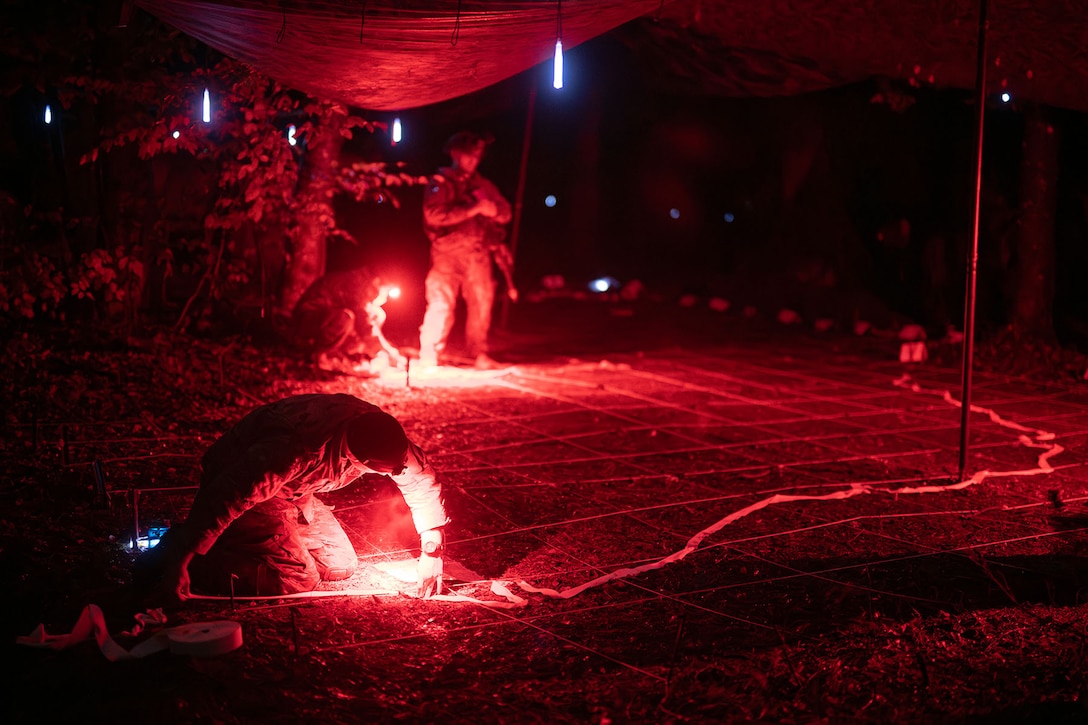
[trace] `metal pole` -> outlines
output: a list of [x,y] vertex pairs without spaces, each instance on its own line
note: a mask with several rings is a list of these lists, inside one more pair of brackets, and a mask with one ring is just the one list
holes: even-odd
[[963,481],[965,476],[969,438],[969,420],[971,404],[971,380],[972,376],[976,286],[977,279],[980,205],[982,184],[983,145],[986,97],[986,56],[987,0],[980,0],[978,31],[976,83],[977,124],[976,173],[972,241],[967,262],[967,281],[965,297],[963,365],[962,375],[961,420],[958,481]]
[[[131,502],[133,518],[132,549],[134,553],[138,553],[139,548],[138,543],[140,526],[139,523],[139,497],[140,493],[139,489],[133,488],[131,491]],[[149,533],[149,546],[150,544],[150,531]]]
[[[535,107],[537,81],[534,77],[531,83],[527,108],[527,113],[519,171],[518,186],[517,184],[510,239],[510,247],[511,257],[516,264],[517,251],[524,194],[533,120]],[[510,302],[509,296],[504,296],[501,309],[501,319],[500,324],[503,329],[507,328]]]

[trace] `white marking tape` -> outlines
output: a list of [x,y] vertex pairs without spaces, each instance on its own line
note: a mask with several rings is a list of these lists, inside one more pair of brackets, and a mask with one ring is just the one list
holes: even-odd
[[[841,500],[862,494],[881,493],[898,495],[909,494],[938,493],[963,489],[977,484],[990,477],[1026,476],[1053,473],[1049,459],[1066,449],[1057,443],[1045,443],[1055,439],[1054,433],[1021,425],[1003,418],[993,410],[972,405],[970,411],[987,414],[993,422],[1001,426],[1033,435],[1034,440],[1023,434],[1017,437],[1024,446],[1045,450],[1038,456],[1036,468],[1010,471],[979,471],[966,480],[948,485],[934,485],[892,488],[882,488],[869,484],[851,483],[844,490],[822,495],[802,495],[776,494],[729,514],[690,538],[685,547],[661,559],[635,567],[626,567],[605,574],[582,584],[562,590],[536,587],[523,580],[516,583],[522,590],[554,598],[569,599],[588,589],[610,582],[660,568],[681,560],[698,549],[705,538],[726,526],[754,512],[775,504],[800,501]],[[893,381],[894,385],[917,393],[940,395],[946,402],[961,408],[961,402],[952,397],[949,391],[939,392],[925,389],[910,380],[908,374]]]
[[[342,590],[318,590],[291,594],[235,597],[235,601],[268,601],[329,598],[334,597],[387,596],[411,596],[394,589],[344,589]],[[490,581],[490,591],[504,597],[507,601],[482,600],[465,595],[455,594],[432,595],[424,599],[430,601],[463,602],[477,603],[489,607],[506,609],[524,606],[527,602],[522,598],[515,595],[506,587],[506,582]],[[232,597],[194,594],[188,598],[195,600],[218,601],[229,601]]]
[[[221,655],[239,648],[243,642],[240,623],[225,620],[185,624],[160,631],[130,650],[125,649],[114,641],[108,631],[102,611],[97,605],[92,604],[85,607],[71,633],[64,635],[48,635],[41,624],[26,637],[16,637],[16,643],[33,647],[58,650],[67,648],[91,638],[95,639],[101,651],[111,662],[137,659],[162,651],[167,650],[175,654],[199,657],[208,657]],[[137,615],[137,625],[132,633],[138,633],[147,623],[160,624],[166,621],[160,610],[155,614]]]

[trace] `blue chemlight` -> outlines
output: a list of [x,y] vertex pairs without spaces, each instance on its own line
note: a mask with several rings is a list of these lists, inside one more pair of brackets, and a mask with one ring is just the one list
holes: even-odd
[[589,288],[593,291],[603,293],[619,287],[619,281],[612,277],[606,276],[594,280],[589,284]]
[[557,39],[555,47],[553,66],[553,88],[558,90],[563,88],[563,48],[561,39]]

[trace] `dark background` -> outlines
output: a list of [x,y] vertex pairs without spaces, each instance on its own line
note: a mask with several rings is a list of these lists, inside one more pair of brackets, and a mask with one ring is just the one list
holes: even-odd
[[[617,30],[568,51],[565,89],[552,90],[548,62],[471,95],[399,113],[356,110],[367,118],[388,123],[400,116],[406,139],[394,148],[385,133],[356,134],[344,156],[398,163],[411,173],[428,174],[448,161],[441,151],[443,140],[462,127],[490,133],[496,138],[481,169],[514,202],[532,89],[536,85],[521,223],[517,231],[517,282],[524,291],[536,289],[543,274],[563,274],[571,290],[584,290],[588,281],[601,275],[640,280],[660,299],[674,300],[685,294],[728,299],[735,313],[750,304],[771,317],[782,307],[796,308],[805,317],[863,318],[888,327],[915,320],[939,337],[947,325],[962,326],[965,261],[971,237],[976,112],[972,93],[874,78],[811,94],[731,98],[700,91],[689,80],[673,90]],[[0,109],[0,189],[7,194],[6,218],[28,208],[61,208],[71,218],[111,200],[86,200],[79,192],[82,173],[71,160],[97,140],[84,115],[70,118],[54,103],[59,122],[48,128],[40,121],[41,106],[53,91],[27,84],[11,88]],[[979,260],[978,326],[984,335],[1009,323],[1011,249],[1015,246],[1023,120],[1017,97],[1003,104],[995,95],[988,99]],[[401,281],[407,295],[389,310],[391,336],[407,345],[421,315],[428,248],[420,226],[421,187],[393,189],[396,204],[337,200],[338,218],[361,244],[332,243],[329,267],[369,263]],[[1086,270],[1086,149],[1083,112],[1048,109],[1061,143],[1055,224],[1056,264],[1055,330],[1060,343],[1082,349],[1088,341],[1088,298],[1080,281]],[[200,221],[202,201],[192,187],[171,191],[175,213]],[[793,178],[795,194],[785,199],[786,169],[806,152],[812,156],[807,172]],[[55,231],[40,223],[29,244],[47,247]],[[26,248],[5,234],[7,265]],[[197,280],[177,278],[175,296],[183,301]],[[172,163],[198,169],[201,162],[178,155]],[[910,223],[910,238],[896,237],[902,219]],[[558,199],[551,209],[542,202],[549,193]]]

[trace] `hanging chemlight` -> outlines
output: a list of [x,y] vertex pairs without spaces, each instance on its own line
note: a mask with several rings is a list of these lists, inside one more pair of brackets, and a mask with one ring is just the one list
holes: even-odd
[[296,135],[297,130],[296,125],[292,124],[288,126],[287,139],[290,146],[294,146],[297,144],[297,140]]
[[44,123],[48,125],[52,123],[52,116],[51,107],[48,103],[45,107],[44,116]]
[[392,127],[392,144],[396,145],[402,141],[402,125],[399,117],[394,119]]
[[203,92],[202,115],[202,119],[204,123],[211,123],[211,109],[210,92],[206,87]]
[[561,39],[557,39],[555,47],[553,74],[553,87],[558,90],[563,88],[563,56],[562,43]]
[[1001,101],[1005,103],[1009,103],[1011,99],[1011,95],[1007,92],[1003,92],[1001,95]]
[[561,0],[557,0],[556,42],[555,46],[553,66],[553,87],[558,90],[563,88],[563,55],[562,36],[561,13]]

